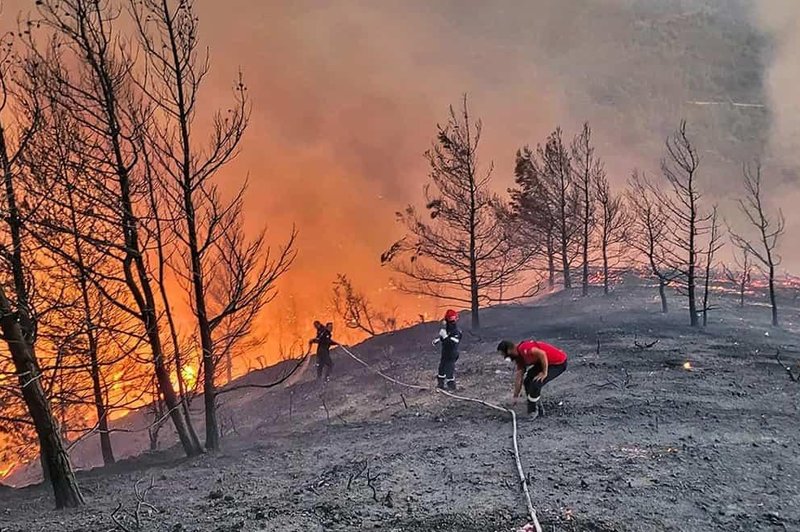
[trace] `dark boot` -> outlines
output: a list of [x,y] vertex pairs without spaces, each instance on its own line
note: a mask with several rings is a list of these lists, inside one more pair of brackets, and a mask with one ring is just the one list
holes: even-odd
[[451,380],[446,382],[446,386],[448,391],[454,392],[457,391],[457,388],[455,380]]
[[539,402],[533,402],[529,400],[527,402],[527,411],[529,419],[536,419],[539,415]]
[[445,389],[445,378],[443,377],[437,377],[437,388],[441,389]]

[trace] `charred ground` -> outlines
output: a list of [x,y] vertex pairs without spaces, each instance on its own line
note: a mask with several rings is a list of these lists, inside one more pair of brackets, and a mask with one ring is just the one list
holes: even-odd
[[[676,297],[672,314],[661,315],[652,288],[619,286],[611,297],[575,298],[563,292],[532,306],[508,306],[485,311],[485,327],[478,336],[468,334],[458,368],[463,394],[501,403],[510,397],[511,371],[493,352],[499,338],[539,337],[563,347],[571,355],[569,371],[546,389],[546,418],[521,422],[520,444],[537,508],[547,531],[705,530],[792,530],[800,528],[800,441],[796,438],[800,385],[791,381],[774,357],[778,348],[787,364],[798,359],[800,314],[793,298],[784,294],[784,329],[769,327],[769,310],[756,300],[741,309],[723,300],[706,329],[691,329]],[[170,450],[127,460],[109,469],[97,469],[79,474],[89,502],[86,510],[52,512],[49,489],[38,486],[18,490],[0,489],[0,531],[38,530],[134,530],[173,531],[336,530],[471,531],[512,530],[526,521],[510,450],[510,425],[503,415],[426,392],[407,391],[388,383],[335,351],[335,379],[323,390],[314,384],[311,370],[292,386],[270,390],[244,390],[224,396],[222,409],[226,427],[225,451],[186,461]],[[408,382],[430,383],[438,356],[430,344],[430,324],[373,339],[354,350],[377,367]],[[246,377],[252,382],[269,382],[283,370],[277,367]],[[147,503],[139,505],[137,491]]]

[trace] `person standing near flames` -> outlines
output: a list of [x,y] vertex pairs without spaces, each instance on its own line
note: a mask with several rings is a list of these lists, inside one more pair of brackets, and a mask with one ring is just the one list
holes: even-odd
[[314,326],[316,330],[316,337],[309,341],[309,348],[315,344],[317,345],[317,349],[316,353],[317,359],[317,380],[323,379],[323,372],[325,375],[325,382],[329,381],[333,365],[330,353],[330,347],[340,345],[332,339],[332,334],[333,324],[330,322],[324,326],[318,321],[314,321]]
[[441,344],[441,356],[437,378],[437,384],[440,389],[446,389],[452,391],[456,391],[455,370],[455,366],[459,356],[459,345],[462,338],[462,333],[457,324],[458,318],[458,313],[454,310],[447,310],[437,338],[433,340],[433,345]]
[[526,392],[527,410],[534,418],[544,414],[544,410],[541,404],[541,390],[545,385],[559,376],[567,369],[567,354],[556,347],[542,341],[526,340],[518,344],[503,339],[496,349],[509,361],[513,361],[517,367],[515,376],[513,397],[515,401],[520,395],[523,385]]

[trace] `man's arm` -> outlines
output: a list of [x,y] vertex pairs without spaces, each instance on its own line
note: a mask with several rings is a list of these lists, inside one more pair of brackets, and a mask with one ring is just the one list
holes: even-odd
[[449,335],[444,339],[446,339],[454,343],[459,343],[462,336],[462,334],[460,330],[456,330],[455,332]]
[[548,372],[548,362],[546,354],[543,350],[537,348],[533,348],[533,353],[542,369],[533,379],[539,381],[543,381],[547,378]]
[[519,397],[522,388],[524,372],[521,368],[517,368],[515,376],[514,390],[513,397],[515,398]]

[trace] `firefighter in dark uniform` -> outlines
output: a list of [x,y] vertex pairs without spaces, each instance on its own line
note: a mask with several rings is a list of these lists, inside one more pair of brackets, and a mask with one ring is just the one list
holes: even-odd
[[323,379],[323,373],[325,374],[324,378],[327,383],[329,381],[333,365],[330,353],[330,347],[340,345],[332,339],[332,322],[324,327],[319,321],[315,321],[314,326],[316,330],[316,338],[309,340],[309,347],[316,343],[317,347],[316,355],[317,357],[317,380]]
[[441,344],[441,357],[437,377],[437,384],[440,389],[446,389],[452,391],[456,391],[455,368],[456,362],[459,357],[459,347],[462,337],[462,333],[457,324],[458,314],[455,310],[448,310],[445,315],[442,325],[437,338],[433,342],[434,345]]

